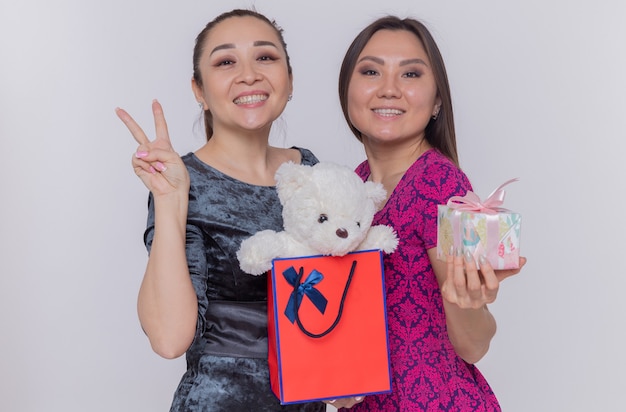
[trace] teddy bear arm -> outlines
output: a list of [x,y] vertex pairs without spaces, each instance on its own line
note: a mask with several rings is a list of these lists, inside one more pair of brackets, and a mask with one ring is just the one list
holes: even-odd
[[375,225],[370,228],[366,237],[363,242],[359,246],[359,250],[379,249],[388,254],[394,252],[398,244],[398,238],[393,228],[386,225]]
[[237,257],[240,263],[240,267],[244,272],[255,275],[259,275],[266,272],[272,268],[272,260],[277,257],[281,256],[284,248],[284,237],[281,233],[270,230],[264,230],[257,233],[242,242],[240,248],[237,253]]

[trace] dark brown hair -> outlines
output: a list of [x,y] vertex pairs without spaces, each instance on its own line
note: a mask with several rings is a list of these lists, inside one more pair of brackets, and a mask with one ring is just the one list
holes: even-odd
[[[235,17],[254,17],[270,25],[275,31],[280,41],[286,56],[286,62],[289,74],[292,75],[292,69],[286,43],[283,36],[283,30],[276,22],[257,12],[252,10],[242,9],[235,9],[228,12],[222,13],[206,25],[204,29],[196,37],[193,55],[193,78],[198,86],[203,86],[199,65],[200,59],[204,50],[205,42],[211,31],[216,25],[227,19]],[[204,110],[204,122],[207,141],[213,136],[213,122],[212,113],[208,110]]]
[[414,34],[422,44],[431,63],[437,89],[437,94],[441,101],[441,105],[438,116],[430,120],[425,130],[425,137],[428,143],[450,159],[458,166],[458,159],[450,89],[443,59],[434,39],[423,23],[411,18],[401,19],[395,16],[386,16],[376,20],[360,32],[349,47],[344,57],[340,71],[338,88],[340,102],[344,116],[351,130],[358,140],[362,141],[361,132],[351,123],[348,112],[348,91],[353,72],[358,58],[364,48],[375,33],[381,30],[390,30],[394,31],[403,30]]

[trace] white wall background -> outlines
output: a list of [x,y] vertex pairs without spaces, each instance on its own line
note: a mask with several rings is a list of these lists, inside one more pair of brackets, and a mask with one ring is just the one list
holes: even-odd
[[163,103],[174,144],[181,153],[199,148],[204,139],[193,125],[199,115],[190,87],[192,45],[197,32],[218,13],[236,6],[255,7],[283,25],[295,72],[295,96],[276,131],[275,144],[309,146],[320,158],[355,166],[364,154],[345,126],[336,97],[336,81],[341,58],[353,36],[371,20],[388,12],[421,18],[432,30],[446,59],[455,105],[461,162],[479,194],[487,195],[495,186],[513,176],[522,179],[508,189],[507,206],[524,214],[522,253],[530,259],[522,274],[505,282],[493,309],[500,327],[489,354],[479,364],[508,412],[547,411],[613,411],[623,409],[626,357],[622,344],[626,329],[623,301],[626,279],[622,258],[626,250],[624,214],[626,127],[626,3],[616,0],[583,1],[409,0],[356,0],[299,2],[284,0],[199,1],[195,0],[23,1],[0,1],[0,410],[15,412],[66,411],[166,411],[184,365],[184,360],[166,361],[152,353],[137,321],[135,303],[147,255],[142,243],[147,192],[129,166],[135,143],[113,112],[116,106],[124,107],[151,133],[150,101],[157,97]]

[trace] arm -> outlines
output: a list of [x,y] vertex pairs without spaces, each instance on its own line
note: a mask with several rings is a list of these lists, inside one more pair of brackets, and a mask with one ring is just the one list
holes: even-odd
[[155,121],[156,137],[154,141],[150,141],[137,123],[123,109],[116,109],[117,115],[127,127],[139,145],[132,161],[135,172],[153,195],[155,226],[151,252],[138,297],[138,312],[141,324],[150,341],[153,351],[166,358],[174,358],[183,354],[192,342],[196,330],[197,312],[197,298],[190,278],[185,254],[186,226],[189,186],[189,175],[183,162],[171,145],[163,112],[159,102],[153,101],[152,108]]
[[383,225],[375,225],[370,227],[366,237],[357,248],[357,250],[379,249],[388,254],[393,253],[396,249],[399,242],[395,231],[391,226]]
[[198,302],[189,272],[185,250],[187,205],[187,200],[173,198],[154,198],[155,226],[150,255],[138,297],[138,313],[141,324],[150,341],[153,350],[162,357],[170,359],[178,357],[185,353],[195,336],[198,311]]
[[432,248],[427,251],[441,290],[449,338],[458,355],[469,363],[476,363],[487,353],[491,341],[496,331],[496,322],[486,305],[495,301],[499,287],[499,283],[507,277],[518,273],[526,262],[525,258],[520,258],[520,269],[498,271],[494,271],[487,261],[481,261],[481,271],[477,270],[476,264],[472,256],[464,256],[459,253],[447,257],[447,262],[438,261],[436,248]]
[[465,174],[459,169],[448,162],[433,162],[423,173],[421,186],[438,189],[430,192],[422,212],[417,219],[423,219],[421,236],[427,249],[428,256],[441,292],[449,339],[458,355],[469,364],[477,363],[487,352],[491,341],[496,331],[496,321],[486,305],[495,301],[498,291],[499,281],[488,264],[481,263],[481,272],[477,271],[476,264],[471,256],[467,259],[459,254],[447,257],[447,262],[438,260],[436,251],[437,239],[437,206],[446,203],[450,197],[464,194],[471,189],[471,185]]
[[244,272],[254,275],[260,275],[272,269],[272,260],[277,257],[284,256],[284,248],[280,242],[283,237],[276,232],[268,229],[256,233],[242,242],[237,253],[237,257],[239,261],[240,267]]

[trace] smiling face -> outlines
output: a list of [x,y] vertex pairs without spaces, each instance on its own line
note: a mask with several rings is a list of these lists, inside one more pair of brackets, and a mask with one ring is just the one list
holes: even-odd
[[356,64],[350,78],[347,94],[347,108],[349,120],[362,135],[364,143],[375,142],[379,143],[405,141],[416,141],[424,138],[424,131],[432,116],[436,114],[441,103],[438,97],[437,88],[431,64],[420,40],[411,32],[404,30],[390,30],[384,29],[376,32],[369,40],[356,60]]
[[271,124],[282,112],[292,91],[292,78],[289,72],[286,52],[274,27],[259,19],[251,16],[226,18],[211,29],[203,44],[198,66],[201,81],[193,80],[192,85],[196,98],[212,115],[212,127],[216,134],[223,130],[238,131],[245,130],[250,131],[261,130],[268,133]]

